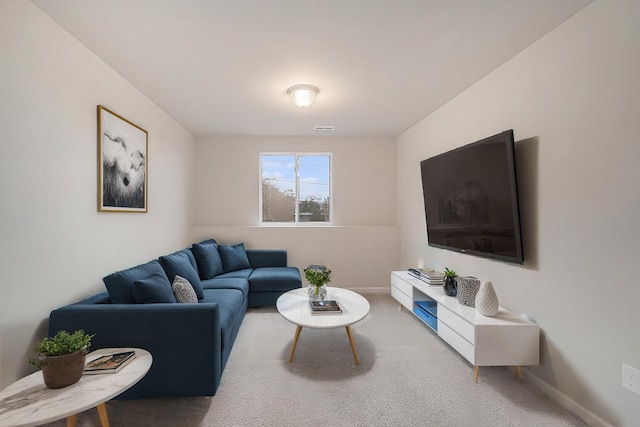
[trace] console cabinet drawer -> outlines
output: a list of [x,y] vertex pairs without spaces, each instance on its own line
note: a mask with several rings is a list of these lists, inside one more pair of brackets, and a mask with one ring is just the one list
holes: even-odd
[[391,293],[392,297],[396,299],[401,304],[406,308],[409,310],[413,310],[413,302],[412,298],[401,291],[396,287],[392,285],[391,289]]
[[396,276],[392,274],[391,276],[391,280],[392,290],[393,292],[393,288],[396,288],[407,296],[411,298],[412,298],[413,292],[413,286],[409,283]]
[[438,336],[450,345],[471,363],[475,365],[475,347],[458,334],[438,318]]
[[439,308],[438,317],[439,321],[447,325],[472,345],[476,344],[475,343],[475,331],[474,326],[463,319],[443,306]]

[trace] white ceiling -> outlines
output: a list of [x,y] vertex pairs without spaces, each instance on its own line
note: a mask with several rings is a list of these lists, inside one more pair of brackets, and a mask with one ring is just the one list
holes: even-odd
[[[110,66],[195,135],[304,135],[325,134],[312,129],[317,125],[335,125],[333,135],[397,136],[589,4],[593,0],[31,0]],[[304,110],[293,105],[286,93],[288,86],[306,82],[319,87],[320,92],[314,104]]]

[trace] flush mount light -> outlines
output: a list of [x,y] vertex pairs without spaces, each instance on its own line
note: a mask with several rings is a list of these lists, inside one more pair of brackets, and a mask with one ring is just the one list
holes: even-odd
[[314,100],[316,96],[319,92],[318,88],[312,85],[304,84],[298,84],[290,87],[287,91],[293,102],[299,107],[308,107]]

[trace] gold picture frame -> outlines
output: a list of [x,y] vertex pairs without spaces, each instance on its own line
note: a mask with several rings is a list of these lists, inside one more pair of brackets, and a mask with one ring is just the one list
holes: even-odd
[[97,105],[98,129],[98,211],[147,213],[148,191],[148,135],[147,131],[105,107]]

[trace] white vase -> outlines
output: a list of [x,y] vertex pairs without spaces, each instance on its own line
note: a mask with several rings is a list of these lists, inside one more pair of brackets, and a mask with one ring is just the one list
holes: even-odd
[[493,287],[492,282],[482,282],[479,290],[476,296],[475,303],[476,310],[482,315],[490,317],[494,316],[498,313],[499,307],[499,303],[497,295]]

